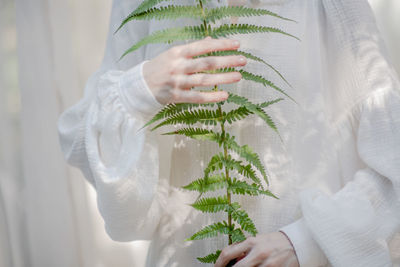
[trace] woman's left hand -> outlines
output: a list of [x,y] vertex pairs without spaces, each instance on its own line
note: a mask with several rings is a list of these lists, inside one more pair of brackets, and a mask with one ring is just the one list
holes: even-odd
[[216,262],[215,267],[225,267],[231,260],[240,259],[233,267],[299,267],[298,260],[293,247],[287,237],[282,232],[274,232],[267,234],[260,234],[255,237],[248,237],[245,241],[231,245],[223,249],[219,257]]

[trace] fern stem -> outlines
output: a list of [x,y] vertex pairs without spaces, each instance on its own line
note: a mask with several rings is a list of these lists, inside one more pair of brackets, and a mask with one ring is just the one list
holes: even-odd
[[[225,124],[225,120],[220,120],[221,133],[223,146],[224,152],[224,159],[228,161],[228,150],[226,142],[226,137]],[[231,182],[229,174],[229,170],[226,166],[225,168],[225,177],[226,181],[230,186]],[[232,226],[232,218],[231,213],[232,212],[228,211],[228,226],[230,230]],[[229,185],[227,188],[226,194],[229,206],[230,205],[232,204],[231,199],[231,194],[229,190],[228,191]],[[218,107],[218,112],[221,117],[222,117],[222,112],[221,103],[217,103]],[[228,233],[228,244],[231,245],[232,243],[232,235]],[[218,87],[216,84],[214,87],[214,91],[218,91]]]
[[202,2],[202,0],[199,0],[199,4],[201,8],[202,12],[203,19],[203,23],[205,31],[205,36],[209,36],[210,35],[208,31],[208,26],[206,21],[205,18],[206,17],[204,9]]
[[[223,140],[224,156],[225,160],[228,160],[228,151],[227,146],[225,140],[225,120],[223,119],[218,121],[220,121],[221,131],[221,133]],[[229,170],[225,165],[225,175],[226,181],[230,186],[231,182],[229,175]],[[232,226],[232,218],[231,211],[228,211],[228,226],[230,230]],[[229,186],[228,185],[226,192],[228,203],[228,205],[231,205],[231,194],[229,190]],[[208,27],[207,23],[205,19],[203,19],[203,22],[205,30],[205,35],[209,37]],[[223,118],[223,115],[221,107],[221,103],[217,103],[219,116]],[[205,14],[204,9],[202,2],[202,0],[199,0],[199,3],[202,10],[203,18],[205,18]],[[228,243],[230,246],[233,242],[232,241],[232,235],[230,232],[228,235]],[[215,91],[219,91],[218,86],[219,85],[215,85],[213,90]]]

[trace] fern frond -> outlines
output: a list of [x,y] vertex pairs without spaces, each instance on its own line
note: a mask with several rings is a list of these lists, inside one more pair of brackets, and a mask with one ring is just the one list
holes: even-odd
[[287,84],[291,87],[293,87],[291,85],[278,70],[264,60],[250,53],[238,50],[226,50],[222,51],[213,51],[208,53],[193,57],[194,58],[212,56],[219,56],[236,55],[240,55],[245,56],[245,57],[250,59],[264,64],[270,68]]
[[250,179],[254,182],[260,186],[262,186],[260,179],[257,176],[255,172],[250,164],[244,165],[241,164],[241,161],[237,161],[232,159],[228,159],[228,168],[230,169],[234,169],[239,173],[244,176]]
[[204,257],[199,257],[197,258],[200,262],[205,263],[214,263],[214,265],[217,260],[221,252],[221,250],[217,250],[216,252],[208,255]]
[[257,230],[253,222],[245,211],[241,209],[239,203],[235,202],[236,203],[232,203],[230,207],[231,207],[230,213],[232,217],[232,219],[238,223],[241,227],[241,228],[254,236],[257,234]]
[[299,38],[277,28],[262,26],[247,24],[224,24],[220,26],[215,28],[210,32],[210,36],[214,38],[225,37],[232,35],[239,34],[260,33],[277,33],[292,37],[298,40],[299,40]]
[[221,175],[222,174],[218,174],[216,175],[210,176],[205,179],[202,178],[198,179],[183,187],[184,189],[192,191],[196,191],[202,193],[219,190],[219,189],[226,188],[228,185],[225,176]]
[[[162,135],[171,135],[175,134],[180,135],[184,135],[188,137],[192,138],[196,140],[207,140],[216,142],[221,146],[224,139],[222,138],[220,133],[216,133],[210,130],[205,129],[201,128],[195,128],[187,127],[189,128],[184,128],[177,130],[165,133]],[[225,117],[224,116],[225,112],[222,117],[222,121]]]
[[192,103],[170,103],[166,105],[156,114],[143,126],[139,129],[139,130],[155,122],[165,118],[172,115],[176,114],[182,111],[191,109],[199,107],[214,107],[215,103],[204,103],[200,104]]
[[261,186],[262,186],[262,184],[260,180],[257,176],[255,172],[252,168],[251,164],[243,165],[242,162],[234,159],[229,155],[226,159],[222,153],[221,153],[214,155],[207,166],[204,171],[205,178],[209,177],[209,174],[217,170],[222,170],[224,167],[229,170],[235,170],[240,174],[250,179],[257,184]]
[[184,241],[198,240],[215,237],[219,234],[229,234],[233,231],[233,227],[228,225],[229,224],[225,221],[221,222],[218,222],[207,226],[197,232],[189,238]]
[[226,134],[226,137],[225,141],[226,143],[228,148],[238,154],[248,162],[257,168],[261,173],[268,186],[270,184],[269,183],[265,168],[260,159],[257,153],[254,152],[248,145],[240,146],[235,140],[235,139],[228,134]]
[[212,157],[209,162],[207,167],[204,170],[204,174],[205,178],[209,177],[209,174],[217,170],[222,170],[224,165],[224,155],[220,152]]
[[164,135],[184,135],[188,137],[190,137],[197,140],[209,140],[210,138],[209,136],[215,135],[216,134],[212,131],[207,129],[200,128],[196,128],[189,127],[185,128],[161,134]]
[[[243,119],[249,115],[254,114],[254,112],[250,111],[247,107],[243,106],[232,110],[227,113],[223,112],[223,120],[229,122],[227,123],[231,124],[236,121]],[[256,108],[257,107],[260,108],[264,108],[283,100],[283,98],[279,98],[271,101],[263,102],[258,104],[254,104]]]
[[172,115],[165,119],[165,120],[154,127],[151,129],[154,130],[165,125],[175,125],[180,123],[183,124],[192,125],[198,122],[200,122],[204,124],[205,125],[217,125],[217,122],[222,119],[221,118],[219,114],[214,110],[201,109],[198,109],[194,110],[188,110]]
[[232,67],[227,67],[225,68],[218,69],[214,70],[211,70],[199,72],[200,73],[219,73],[236,72],[236,71],[241,73],[243,79],[253,81],[261,84],[267,87],[270,87],[286,96],[296,103],[298,103],[296,101],[283,90],[277,86],[272,82],[266,79],[260,75],[258,75],[245,71],[241,69],[238,70]]
[[294,22],[293,20],[280,16],[277,14],[265,9],[257,9],[240,6],[223,6],[225,7],[220,7],[211,9],[207,8],[205,10],[205,21],[208,22],[213,22],[213,23],[217,20],[229,17],[242,17],[261,16],[266,15],[285,20]]
[[241,181],[235,178],[231,181],[231,182],[228,187],[228,191],[232,192],[234,194],[249,195],[253,196],[264,195],[272,197],[278,199],[277,197],[268,190],[261,189],[257,184],[249,184],[244,181]]
[[[185,128],[162,134],[165,135],[169,135],[178,134],[187,136],[193,138],[197,140],[208,140],[217,142],[221,147],[224,141],[227,146],[227,148],[235,152],[259,170],[268,185],[268,179],[266,173],[265,168],[261,162],[258,154],[253,151],[250,147],[246,145],[242,146],[238,145],[235,140],[234,136],[230,136],[227,132],[225,135],[225,139],[220,133],[216,133],[210,130],[198,128],[192,128],[188,127],[190,128]],[[211,160],[209,165],[206,170],[206,174],[216,169],[214,164],[219,164],[221,165],[220,169],[222,169],[222,164],[224,164],[223,155],[218,155],[213,159]]]
[[246,240],[246,238],[242,230],[238,228],[233,231],[232,232],[232,236],[231,236],[233,244],[234,243],[240,242]]
[[[283,90],[277,86],[272,82],[266,79],[260,75],[258,75],[242,70],[238,70],[242,75],[242,77],[243,79],[253,81],[264,85],[270,87],[279,92],[283,94],[289,98],[296,103],[297,103],[294,99]],[[230,70],[233,71],[235,70]]]
[[[156,43],[166,43],[170,44],[175,41],[190,40],[198,40],[206,37],[205,31],[206,33],[205,27],[202,25],[198,26],[187,26],[180,28],[170,28],[157,31],[143,38],[135,44],[124,53],[119,60],[120,60],[128,54],[138,49],[142,46],[149,44]],[[211,31],[211,27],[209,27],[208,31]]]
[[276,126],[271,117],[261,108],[258,105],[251,102],[246,98],[242,96],[239,96],[229,92],[229,96],[227,100],[225,100],[229,103],[231,102],[241,106],[245,106],[245,107],[265,121],[270,128],[271,128],[277,133],[281,140],[282,142],[282,139]]
[[165,7],[152,8],[143,12],[134,14],[130,16],[124,21],[124,25],[130,21],[135,20],[149,20],[153,19],[158,20],[166,19],[175,20],[179,18],[188,18],[199,19],[203,17],[202,10],[197,6],[181,6],[169,5]]
[[130,21],[131,21],[131,18],[138,14],[139,14],[146,11],[151,8],[164,1],[172,1],[170,0],[144,0],[140,5],[125,18],[117,29],[114,33],[114,34],[118,32],[124,25]]
[[252,114],[254,114],[245,107],[239,107],[239,108],[232,110],[224,114],[223,119],[229,123],[231,124],[236,121],[243,119],[249,115]]
[[285,99],[281,98],[277,98],[279,99],[276,99],[269,101],[264,102],[256,104],[257,106],[261,108],[265,108],[271,105],[279,102]]
[[216,197],[202,198],[194,202],[191,206],[196,209],[202,212],[213,213],[229,209],[230,207],[229,202],[226,196],[221,196],[223,197]]
[[241,181],[235,178],[234,177],[228,187],[228,191],[233,192],[231,193],[236,194],[247,195],[256,196],[260,194],[259,192],[264,190],[260,190],[257,185],[253,186],[249,184],[244,181]]
[[[217,103],[207,103],[201,104],[183,103],[167,104],[139,130],[151,124],[156,124],[151,131],[166,125],[175,125],[179,124],[188,125],[180,129],[165,133],[162,135],[181,135],[198,140],[215,141],[224,150],[212,157],[204,170],[204,177],[196,180],[183,187],[183,189],[199,192],[197,199],[191,205],[194,209],[206,213],[226,212],[229,218],[225,221],[213,223],[202,228],[186,240],[199,240],[215,237],[219,235],[229,235],[229,245],[233,242],[240,242],[246,239],[244,231],[254,236],[258,233],[254,223],[250,218],[247,212],[236,202],[232,203],[231,196],[238,195],[258,196],[263,195],[278,198],[269,191],[265,190],[261,181],[261,175],[268,185],[268,179],[265,168],[258,154],[246,145],[240,146],[236,141],[225,129],[225,124],[231,124],[253,114],[259,117],[281,137],[275,124],[264,108],[283,100],[282,98],[256,104],[244,97],[229,93],[229,99]],[[154,32],[139,40],[124,52],[120,59],[144,46],[151,44],[164,43],[171,44],[177,41],[199,40],[209,36],[216,39],[238,34],[261,33],[276,33],[288,36],[299,40],[296,36],[277,28],[247,24],[224,24],[212,28],[210,24],[218,20],[231,17],[269,16],[288,21],[294,21],[267,10],[251,8],[242,6],[232,6],[213,8],[208,8],[204,5],[216,0],[195,0],[196,4],[192,5],[176,5],[170,4],[159,7],[157,5],[171,0],[142,0],[137,8],[126,17],[119,26],[115,33],[119,31],[123,26],[132,21],[155,20],[175,20],[181,18],[199,19],[201,23],[197,26],[188,26],[180,25],[176,28],[165,29]],[[242,55],[250,59],[264,64],[274,72],[290,86],[288,82],[280,72],[261,58],[247,52],[235,50],[215,51],[197,57],[207,56]],[[296,103],[286,92],[264,77],[239,69],[243,79],[256,82],[271,88],[288,97]],[[204,263],[215,263],[222,251],[218,250],[216,252],[196,259]],[[221,132],[217,132],[214,127],[210,130],[192,126],[197,123],[221,127]],[[224,196],[204,197],[204,193],[213,192],[224,188]],[[237,71],[235,68],[225,68],[216,70],[206,71],[199,73],[216,73]],[[225,102],[239,105],[233,109],[229,111],[224,111],[220,108]],[[207,109],[206,106],[213,106],[218,104],[218,110]],[[236,172],[245,180],[241,180],[235,177]],[[214,85],[214,91],[218,91],[218,86]],[[240,156],[240,160],[233,157]]]

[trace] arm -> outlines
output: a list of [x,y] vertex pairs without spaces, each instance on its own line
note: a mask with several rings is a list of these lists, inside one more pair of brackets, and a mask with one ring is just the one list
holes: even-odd
[[[147,87],[141,73],[144,62],[141,62],[127,71],[108,71],[97,77],[92,77],[87,84],[86,90],[90,90],[92,86],[96,87],[96,94],[92,97],[85,97],[79,102],[65,111],[59,118],[58,126],[62,150],[68,163],[81,169],[87,179],[96,188],[98,206],[105,223],[106,230],[112,239],[122,241],[149,238],[157,223],[158,212],[148,212],[153,200],[159,176],[158,146],[154,134],[147,130],[137,131],[152,114],[162,107],[155,99]],[[146,221],[147,216],[152,216],[152,220]]]
[[330,262],[336,266],[358,266],[369,260],[366,266],[391,266],[388,245],[388,240],[398,228],[398,218],[400,163],[399,154],[400,149],[399,116],[399,100],[398,91],[400,87],[398,78],[390,64],[372,12],[367,1],[361,0],[348,1],[344,0],[324,1],[318,3],[322,12],[319,19],[322,28],[321,47],[325,47],[324,53],[327,63],[325,67],[327,90],[331,95],[327,97],[332,100],[332,106],[336,114],[354,104],[353,113],[347,118],[354,121],[353,133],[357,144],[357,153],[364,166],[354,173],[353,177],[342,189],[332,196],[328,196],[314,190],[305,191],[301,195],[301,205],[303,212],[303,218],[282,229],[289,236],[293,243],[302,266],[319,266],[325,264],[328,256]]
[[288,235],[294,246],[301,266],[320,266],[326,263],[328,259],[335,266],[391,266],[391,262],[388,245],[391,238],[400,228],[400,117],[400,93],[394,89],[384,89],[373,93],[362,103],[357,134],[358,153],[367,166],[355,173],[353,181],[347,183],[342,189],[332,196],[325,195],[318,191],[312,190],[303,191],[300,196],[303,218],[281,229]]

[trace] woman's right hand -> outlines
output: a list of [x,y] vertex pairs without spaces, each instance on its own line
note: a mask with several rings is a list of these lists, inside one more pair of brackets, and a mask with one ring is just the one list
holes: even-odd
[[192,57],[207,53],[214,51],[235,50],[240,46],[240,42],[229,39],[214,39],[208,36],[204,39],[187,44],[175,46],[165,51],[147,62],[143,66],[143,73],[146,83],[158,102],[162,104],[175,103],[198,103],[219,102],[227,99],[228,93],[224,91],[218,91],[202,92],[191,90],[192,87],[201,86],[213,86],[219,84],[234,83],[240,81],[242,77],[240,72],[215,73],[213,74],[195,72],[218,69],[227,67],[244,66],[247,62],[246,57],[239,55],[202,57],[194,59]]

